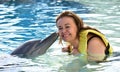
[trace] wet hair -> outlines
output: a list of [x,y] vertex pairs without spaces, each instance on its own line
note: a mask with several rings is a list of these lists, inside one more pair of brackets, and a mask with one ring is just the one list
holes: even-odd
[[60,18],[66,17],[70,17],[73,18],[74,21],[76,25],[77,29],[77,38],[79,38],[79,33],[83,30],[91,29],[95,30],[99,32],[99,31],[94,28],[87,26],[86,27],[83,21],[78,15],[71,11],[65,11],[63,12],[59,15],[58,16],[56,20],[56,24],[57,22]]

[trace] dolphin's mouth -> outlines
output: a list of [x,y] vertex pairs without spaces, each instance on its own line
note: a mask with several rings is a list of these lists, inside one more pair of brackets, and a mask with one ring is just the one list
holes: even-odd
[[42,41],[40,40],[34,40],[26,42],[19,47],[10,54],[12,55],[16,55],[20,57],[31,58],[36,57],[45,53],[46,53],[47,49],[55,42],[58,37],[58,34],[55,32],[53,33],[49,36],[43,40]]

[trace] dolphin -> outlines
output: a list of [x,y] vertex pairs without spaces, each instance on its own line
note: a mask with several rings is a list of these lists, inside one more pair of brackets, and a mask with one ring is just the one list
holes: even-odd
[[11,54],[11,55],[15,55],[19,57],[26,58],[34,58],[40,55],[44,55],[42,54],[46,53],[47,49],[55,42],[58,37],[58,34],[55,32],[53,33],[49,36],[43,40],[42,41],[40,40],[34,40],[28,41],[23,44],[14,50]]

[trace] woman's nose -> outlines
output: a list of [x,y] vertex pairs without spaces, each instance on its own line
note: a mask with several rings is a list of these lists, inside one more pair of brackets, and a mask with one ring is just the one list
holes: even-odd
[[66,31],[65,27],[64,29],[63,27],[62,33],[65,33]]

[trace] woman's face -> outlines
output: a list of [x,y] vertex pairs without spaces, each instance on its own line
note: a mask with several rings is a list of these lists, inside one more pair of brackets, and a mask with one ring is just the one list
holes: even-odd
[[77,37],[76,38],[77,32],[77,28],[73,18],[69,17],[64,17],[60,18],[57,22],[57,26],[59,34],[62,39],[67,42],[73,42]]

